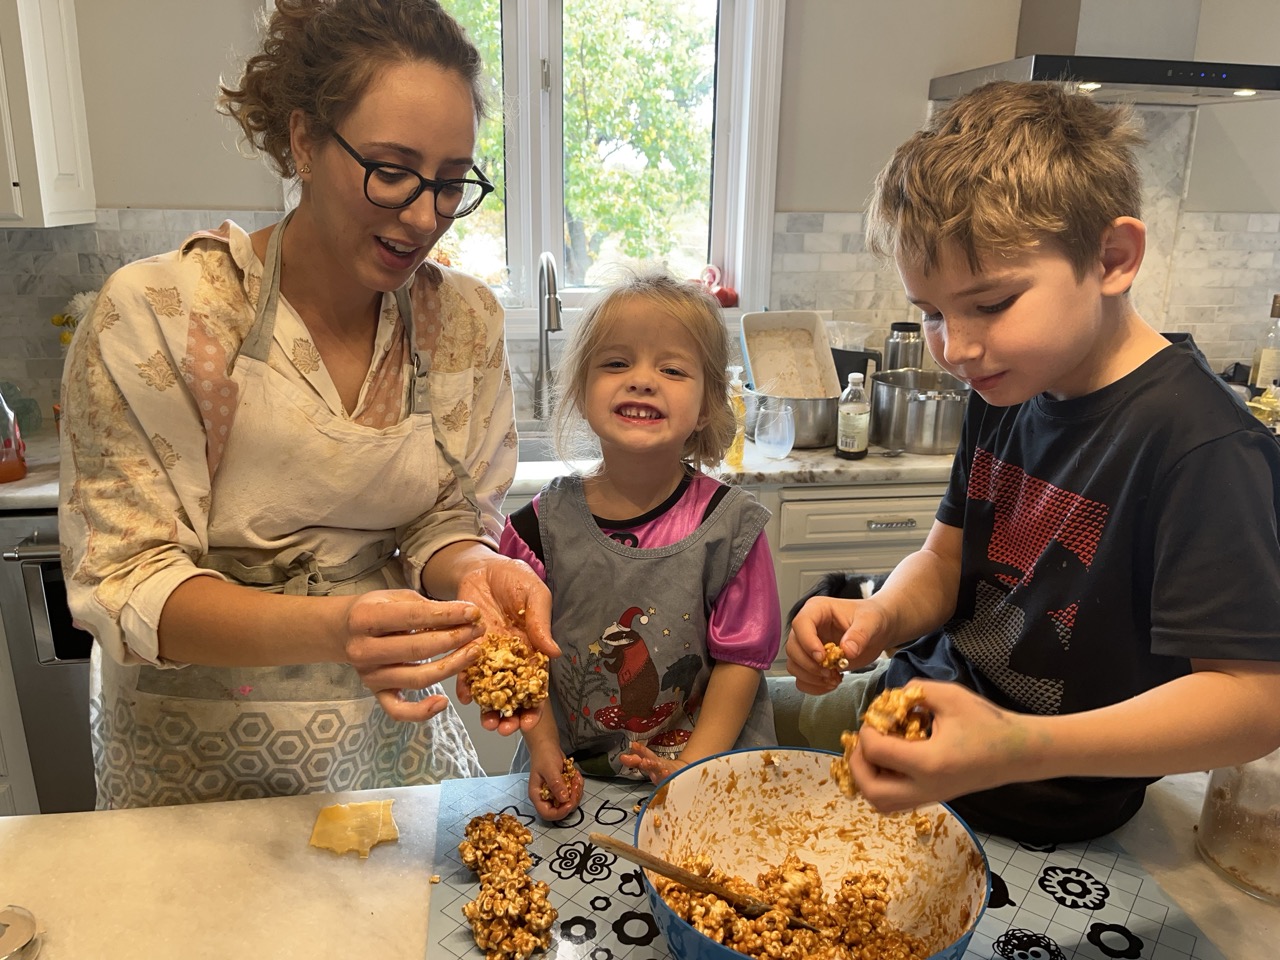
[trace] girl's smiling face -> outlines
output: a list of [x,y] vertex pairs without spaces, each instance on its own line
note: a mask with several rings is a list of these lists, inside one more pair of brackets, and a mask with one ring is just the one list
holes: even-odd
[[637,296],[620,304],[601,343],[592,356],[585,390],[583,415],[600,442],[602,453],[640,454],[679,463],[689,436],[702,425],[702,404],[705,387],[702,360],[696,342],[681,322]]

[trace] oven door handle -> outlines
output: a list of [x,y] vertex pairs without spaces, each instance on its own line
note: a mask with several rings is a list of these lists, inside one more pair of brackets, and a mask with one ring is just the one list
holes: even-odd
[[37,661],[44,665],[60,663],[54,641],[43,577],[39,563],[60,560],[60,544],[38,543],[38,536],[34,534],[19,543],[16,547],[3,553],[5,560],[20,563],[34,638]]
[[2,559],[13,562],[61,560],[61,546],[56,542],[52,544],[39,542],[38,534],[33,534],[21,541],[12,549],[4,551]]

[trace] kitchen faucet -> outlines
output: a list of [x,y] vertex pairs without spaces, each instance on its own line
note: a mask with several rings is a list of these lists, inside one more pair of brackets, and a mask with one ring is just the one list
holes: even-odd
[[548,333],[561,331],[561,304],[557,288],[557,271],[554,256],[549,252],[543,252],[540,257],[538,274],[539,282],[538,321],[538,353],[537,368],[533,386],[533,399],[534,419],[546,421],[550,417],[552,402],[552,376]]

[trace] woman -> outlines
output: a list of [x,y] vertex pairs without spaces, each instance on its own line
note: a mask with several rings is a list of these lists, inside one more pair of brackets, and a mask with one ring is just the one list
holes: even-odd
[[[232,222],[189,238],[178,251],[125,266],[108,280],[74,343],[64,384],[60,528],[70,605],[77,620],[94,634],[91,716],[100,808],[413,784],[482,773],[469,737],[437,684],[475,659],[474,639],[488,628],[524,629],[536,647],[553,655],[547,590],[526,565],[496,555],[501,501],[513,478],[516,441],[501,308],[483,283],[425,261],[434,243],[492,189],[472,162],[477,122],[483,111],[479,54],[435,0],[277,0],[262,51],[248,60],[239,87],[222,89],[221,106],[282,175],[300,180],[299,206],[275,226],[248,235]],[[505,734],[536,718],[516,716],[500,726]]]

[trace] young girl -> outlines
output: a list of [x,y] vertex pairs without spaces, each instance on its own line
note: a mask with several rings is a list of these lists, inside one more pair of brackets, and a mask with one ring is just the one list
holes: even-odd
[[769,514],[749,493],[701,473],[700,467],[718,465],[734,434],[734,419],[727,398],[728,345],[718,305],[701,287],[652,273],[615,285],[585,310],[559,367],[555,435],[562,453],[593,436],[601,457],[591,473],[556,478],[529,504],[508,517],[499,551],[526,562],[547,581],[553,600],[552,631],[564,653],[550,665],[551,709],[523,737],[513,768],[530,772],[529,797],[543,819],[560,820],[579,804],[582,778],[563,776],[566,756],[588,775],[660,779],[684,764],[731,748],[775,744],[772,713],[762,672],[772,663],[780,643],[780,616],[773,565],[763,530]]

